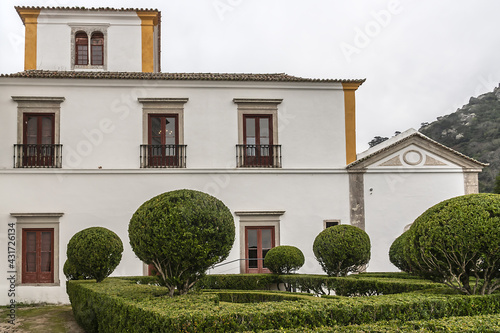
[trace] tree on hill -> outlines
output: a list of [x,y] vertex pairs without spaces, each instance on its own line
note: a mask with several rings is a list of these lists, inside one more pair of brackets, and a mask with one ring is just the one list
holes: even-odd
[[423,123],[419,131],[425,135],[440,143],[477,160],[491,164],[479,174],[479,188],[480,192],[493,192],[495,185],[495,179],[500,170],[500,88],[495,88],[493,92],[486,93],[475,98],[471,98],[468,104],[465,105],[452,114],[440,117],[435,121],[431,123]]

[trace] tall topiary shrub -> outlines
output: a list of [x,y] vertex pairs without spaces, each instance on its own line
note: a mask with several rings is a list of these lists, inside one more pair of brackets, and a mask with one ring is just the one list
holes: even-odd
[[407,241],[408,232],[404,232],[404,233],[395,239],[390,248],[389,253],[389,258],[392,264],[394,265],[402,271],[409,273],[411,272],[411,265],[408,259],[405,255],[405,248]]
[[430,208],[417,218],[409,230],[408,241],[406,250],[412,261],[418,263],[417,274],[433,276],[447,285],[466,294],[489,294],[500,288],[500,195],[483,193],[461,196],[444,201]]
[[67,255],[70,267],[67,267],[68,273],[72,271],[100,282],[105,278],[111,274],[121,261],[123,246],[122,242],[118,236],[111,230],[101,227],[90,227],[75,234],[70,240],[67,246]]
[[197,280],[204,276],[207,269],[227,258],[234,242],[235,232],[234,222],[231,212],[222,202],[214,197],[202,192],[191,190],[176,190],[159,195],[147,201],[139,207],[132,217],[129,224],[129,237],[131,246],[136,255],[147,264],[153,264],[160,275],[161,283],[169,288],[172,297],[176,288],[182,294],[186,293],[194,284]]
[[371,246],[369,237],[367,233],[359,228],[348,225],[337,225],[339,226],[330,227],[322,231],[316,238],[313,245],[313,250],[316,258],[325,272],[330,276],[345,276],[351,272],[356,272],[360,270],[369,262],[370,256],[370,250]]
[[305,262],[305,258],[301,250],[296,247],[292,246],[282,245],[273,248],[266,253],[264,260],[264,265],[272,272],[276,274],[289,274],[301,268]]

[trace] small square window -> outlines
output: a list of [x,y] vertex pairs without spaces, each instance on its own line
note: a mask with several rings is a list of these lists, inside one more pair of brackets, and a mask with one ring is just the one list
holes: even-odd
[[340,225],[340,220],[324,220],[324,229],[338,225]]

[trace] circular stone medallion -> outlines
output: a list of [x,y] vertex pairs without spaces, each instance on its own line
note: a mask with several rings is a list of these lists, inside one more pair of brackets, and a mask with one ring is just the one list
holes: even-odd
[[404,162],[410,165],[417,165],[421,163],[423,159],[423,157],[421,153],[415,150],[410,150],[406,152],[405,152],[403,156],[403,158]]

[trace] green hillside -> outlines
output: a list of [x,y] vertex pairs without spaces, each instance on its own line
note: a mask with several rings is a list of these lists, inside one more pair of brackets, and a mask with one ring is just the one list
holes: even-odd
[[500,168],[500,87],[493,90],[495,91],[481,95],[476,98],[472,97],[467,105],[464,106],[453,113],[442,117],[438,117],[437,120],[431,123],[423,123],[419,131],[430,138],[477,160],[491,164],[484,168],[482,173],[479,174],[479,186],[480,192],[492,192],[495,184],[495,179],[499,172]]

